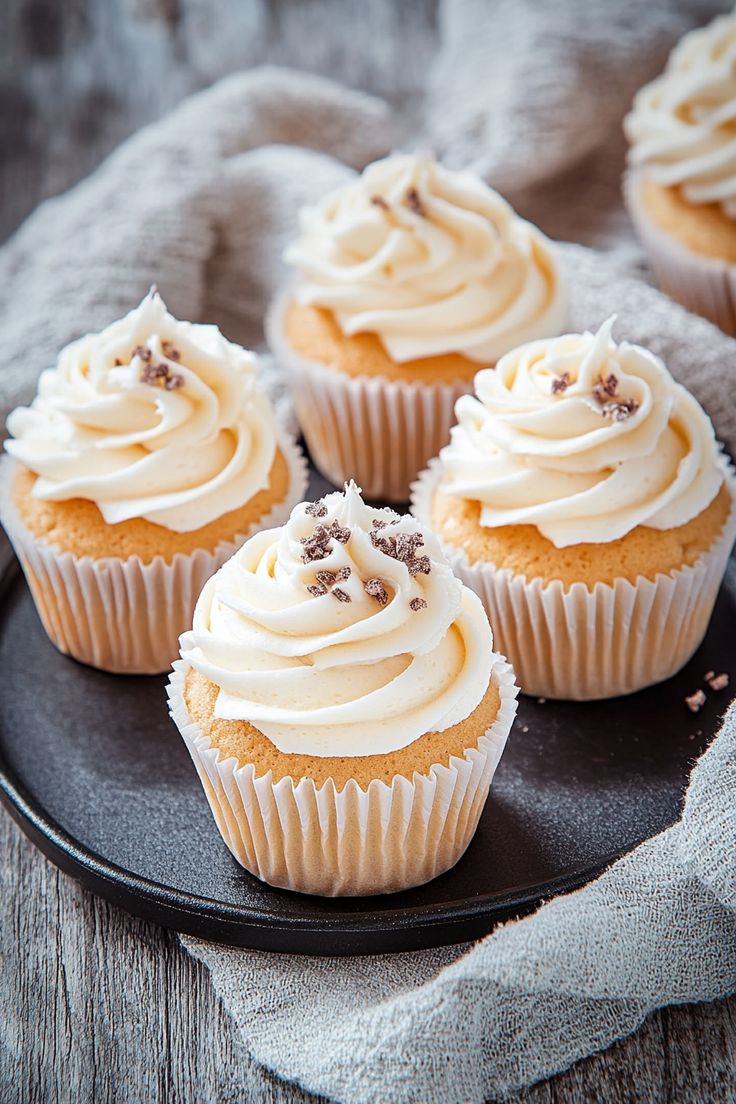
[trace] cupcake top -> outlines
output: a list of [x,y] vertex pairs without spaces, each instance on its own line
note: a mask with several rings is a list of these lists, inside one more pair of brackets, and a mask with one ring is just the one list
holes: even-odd
[[367,506],[353,483],[315,503],[296,506],[286,526],[256,534],[206,583],[195,609],[193,629],[181,637],[181,657],[219,688],[215,717],[250,721],[283,752],[322,756],[366,756],[396,751],[426,733],[443,730],[467,718],[482,700],[490,682],[493,636],[479,599],[452,574],[435,536],[410,517]]
[[632,167],[645,169],[654,181],[663,186],[681,186],[684,197],[693,204],[718,203],[730,218],[736,216],[736,13],[717,17],[711,24],[685,36],[671,53],[663,74],[640,90],[624,123],[625,133],[631,145],[629,160]]
[[40,499],[53,501],[82,498],[94,501],[108,525],[138,517],[178,532],[192,531],[241,506],[267,485],[277,446],[277,429],[268,399],[256,385],[254,355],[227,341],[216,327],[178,321],[169,314],[159,294],[153,289],[137,308],[101,332],[85,336],[62,349],[56,367],[41,374],[37,396],[28,408],[19,407],[8,416],[6,450],[38,476],[31,494]]
[[475,380],[477,399],[466,395],[456,403],[457,424],[451,432],[451,442],[440,453],[444,475],[443,492],[481,502],[480,525],[491,528],[509,525],[533,525],[558,548],[586,542],[604,543],[616,540],[641,524],[661,531],[683,525],[704,510],[716,496],[724,477],[711,421],[694,398],[672,378],[662,362],[646,348],[612,340],[612,317],[594,334],[586,332],[528,344],[504,356],[494,370],[479,371]]
[[520,342],[557,333],[564,323],[565,301],[563,282],[552,244],[534,227],[517,216],[507,202],[472,173],[447,171],[429,155],[394,155],[368,166],[359,178],[329,194],[318,206],[301,211],[301,236],[286,252],[286,261],[299,271],[295,292],[299,302],[331,310],[345,336],[366,332],[375,333],[396,363],[452,352],[488,365]]

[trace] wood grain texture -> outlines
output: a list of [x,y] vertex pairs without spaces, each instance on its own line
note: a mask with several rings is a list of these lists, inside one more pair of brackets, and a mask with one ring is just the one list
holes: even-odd
[[[270,1104],[304,1104],[318,1099],[282,1083],[249,1060],[212,989],[207,971],[182,951],[174,934],[132,917],[88,893],[46,861],[3,810],[0,819],[0,1095],[3,1104],[128,1104],[158,1104],[266,1102]],[[519,1104],[726,1104],[736,1099],[736,999],[705,1005],[676,1007],[654,1014],[637,1034],[518,1096]]]
[[[421,81],[434,45],[436,8],[434,0],[379,4],[356,0],[61,0],[2,0],[0,7],[0,241],[42,199],[72,185],[133,130],[164,113],[185,95],[236,69],[264,63],[292,64],[386,96],[411,120]],[[317,1100],[281,1083],[250,1061],[212,989],[207,972],[182,951],[174,934],[135,919],[87,893],[44,860],[5,813],[0,811],[0,1100],[4,1104],[85,1104],[89,1102],[219,1102],[301,1102]],[[707,1005],[672,1008],[653,1015],[636,1035],[519,1096],[525,1104],[684,1104],[718,1104],[736,1099],[736,999]],[[322,32],[337,21],[348,30],[339,40]]]

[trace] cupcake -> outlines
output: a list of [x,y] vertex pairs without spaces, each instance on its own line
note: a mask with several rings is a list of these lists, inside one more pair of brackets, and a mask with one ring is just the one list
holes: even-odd
[[625,191],[627,205],[660,286],[675,300],[716,323],[729,334],[736,335],[736,143],[734,139],[734,119],[736,115],[736,14],[730,13],[685,36],[671,54],[663,74],[639,91],[623,126],[630,145]]
[[167,312],[161,297],[153,290],[136,309],[101,332],[78,339],[61,352],[56,367],[41,374],[36,399],[8,416],[6,454],[0,462],[0,518],[21,562],[47,634],[61,651],[103,670],[125,673],[157,673],[169,668],[178,651],[178,637],[191,623],[194,604],[205,581],[256,528],[281,523],[305,491],[305,460],[276,424],[267,398],[257,387],[254,355],[225,340],[215,327],[179,322]]
[[530,343],[502,358],[494,372],[481,371],[476,378],[476,397],[461,397],[450,443],[413,487],[413,513],[438,533],[452,568],[482,598],[500,647],[515,666],[522,692],[546,697],[592,699],[626,694],[669,677],[686,663],[703,639],[736,532],[736,481],[717,446],[711,422],[694,398],[672,378],[661,361],[645,348],[612,340],[612,318],[597,331]]
[[481,602],[452,575],[435,538],[410,517],[367,507],[353,483],[315,503],[297,505],[286,525],[254,535],[206,585],[195,608],[193,628],[181,637],[181,660],[175,664],[169,687],[170,710],[193,758],[221,834],[240,865],[274,886],[327,896],[384,893],[424,883],[456,864],[473,836],[515,713],[517,692],[510,666],[493,651],[492,635]]
[[565,302],[563,282],[552,245],[535,227],[517,217],[503,198],[469,172],[451,173],[427,155],[395,155],[368,166],[361,176],[301,213],[301,236],[286,251],[285,258],[296,274],[293,283],[278,295],[267,317],[267,338],[278,361],[287,371],[297,412],[313,461],[326,477],[338,485],[354,475],[368,497],[406,502],[410,481],[448,439],[456,398],[472,389],[473,375],[522,341],[559,333],[564,324]]

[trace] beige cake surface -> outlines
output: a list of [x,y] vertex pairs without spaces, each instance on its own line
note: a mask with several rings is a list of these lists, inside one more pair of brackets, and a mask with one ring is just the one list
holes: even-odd
[[644,174],[641,183],[641,199],[648,214],[657,226],[689,249],[703,256],[721,259],[736,264],[736,222],[725,213],[719,204],[693,204],[684,197],[679,187],[664,187]]
[[480,526],[480,503],[445,494],[439,487],[432,502],[432,527],[446,543],[464,552],[471,564],[485,562],[530,579],[539,577],[545,581],[560,580],[566,588],[576,582],[583,582],[591,589],[598,582],[612,584],[615,578],[624,577],[633,582],[639,575],[653,580],[658,573],[666,574],[695,562],[701,554],[711,547],[722,531],[731,507],[730,494],[725,482],[716,497],[705,510],[682,526],[667,530],[639,526],[617,540],[603,544],[585,543],[558,548],[530,524],[487,528]]
[[389,784],[398,773],[411,779],[414,772],[426,775],[433,765],[447,764],[451,755],[461,757],[466,749],[477,746],[478,740],[494,722],[500,706],[500,697],[496,686],[491,682],[481,702],[465,720],[441,732],[427,733],[402,749],[385,755],[346,757],[324,757],[282,753],[268,738],[249,722],[216,719],[214,715],[218,687],[191,667],[185,677],[184,700],[191,717],[211,743],[219,749],[221,759],[235,757],[240,765],[253,763],[259,776],[272,770],[274,782],[289,775],[295,782],[304,777],[312,779],[318,787],[331,778],[339,791],[352,778],[365,790],[373,779],[379,779]]
[[135,554],[146,564],[160,554],[169,563],[176,553],[189,554],[197,549],[212,551],[221,543],[246,532],[250,526],[269,513],[272,507],[286,498],[289,486],[289,468],[283,453],[277,449],[269,476],[269,485],[238,509],[229,512],[200,528],[189,532],[176,532],[141,518],[132,519],[112,525],[105,522],[96,503],[80,498],[51,502],[33,498],[31,492],[37,476],[28,469],[20,467],[13,488],[14,501],[24,523],[31,532],[64,552],[68,551],[79,557],[87,555],[94,558],[115,557],[125,559]]
[[397,363],[390,357],[376,334],[368,332],[345,337],[331,312],[291,301],[284,312],[284,336],[294,352],[304,358],[336,369],[351,377],[371,376],[385,378],[392,381],[435,383],[471,382],[476,372],[485,366],[460,354],[445,354]]

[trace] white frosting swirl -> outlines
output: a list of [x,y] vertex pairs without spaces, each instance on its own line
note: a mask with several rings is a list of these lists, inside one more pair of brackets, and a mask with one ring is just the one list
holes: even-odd
[[[284,527],[256,534],[207,583],[196,606],[192,630],[181,637],[181,657],[219,687],[215,713],[218,718],[248,720],[283,752],[322,756],[363,756],[397,751],[429,731],[440,731],[465,719],[480,704],[489,684],[492,661],[492,633],[479,599],[455,578],[443,555],[436,537],[409,517],[367,507],[353,483],[314,506],[299,504]],[[335,524],[341,529],[342,540],[332,537],[319,549],[325,555],[311,560],[303,542],[317,527]],[[416,571],[384,550],[418,532],[422,543],[408,553],[426,570]],[[317,572],[332,572],[336,580],[322,585]],[[386,527],[376,530],[374,519]]]
[[711,421],[694,398],[672,378],[662,362],[645,348],[611,340],[612,318],[594,335],[587,332],[529,344],[503,357],[495,370],[480,371],[475,379],[478,399],[466,395],[456,403],[457,426],[451,432],[451,443],[441,451],[445,492],[481,502],[480,525],[484,527],[531,524],[558,547],[587,542],[613,542],[641,524],[661,531],[684,524],[708,507],[724,479]]
[[243,504],[267,486],[276,448],[276,426],[268,399],[255,384],[255,356],[226,340],[216,327],[177,321],[168,313],[160,296],[152,291],[136,309],[98,334],[90,334],[64,348],[55,367],[41,374],[37,395],[29,408],[16,408],[8,418],[7,429],[15,439],[4,442],[8,452],[38,475],[32,494],[39,499],[54,501],[80,497],[94,501],[108,524],[139,517],[178,532],[195,530]]
[[286,251],[286,260],[301,273],[295,292],[300,302],[331,310],[344,334],[376,333],[395,362],[454,352],[488,365],[520,342],[557,333],[564,324],[565,298],[562,279],[552,244],[533,226],[519,218],[505,200],[470,172],[450,173],[428,155],[395,155],[368,166],[358,179],[328,195],[318,206],[301,211],[301,238]]
[[681,186],[686,200],[696,204],[717,202],[731,218],[736,218],[736,13],[715,18],[712,23],[685,36],[672,52],[663,74],[640,90],[624,123],[625,132],[631,145],[629,160],[632,167],[643,167],[655,182],[663,186]]

